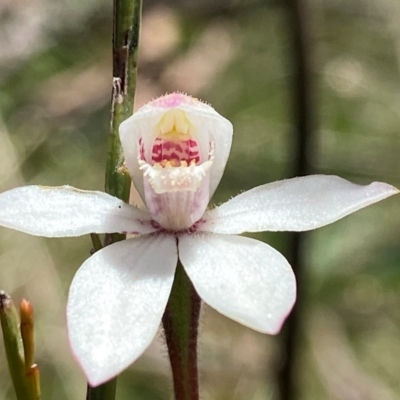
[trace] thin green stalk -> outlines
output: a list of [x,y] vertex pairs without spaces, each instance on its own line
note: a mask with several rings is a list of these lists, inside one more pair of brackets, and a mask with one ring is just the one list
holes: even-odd
[[[113,23],[113,81],[111,111],[110,131],[108,141],[108,150],[106,168],[105,191],[110,194],[128,203],[130,192],[130,177],[123,163],[123,155],[118,131],[120,123],[132,115],[136,85],[138,49],[142,4],[142,0],[114,0]],[[115,400],[116,378],[95,388],[88,386],[87,391],[87,399],[94,400]],[[110,244],[117,241],[125,239],[125,235],[119,234],[106,235],[105,244]],[[92,236],[92,240],[96,249],[98,245],[97,238]]]
[[22,339],[19,327],[19,320],[17,310],[10,296],[0,290],[0,316],[4,342],[9,369],[17,398],[19,400],[35,400],[31,395],[26,377],[26,375],[24,356],[24,351]]
[[179,261],[177,268],[171,294],[162,321],[172,370],[174,386],[175,400],[199,400],[197,360],[197,345],[198,329],[201,301],[193,286]]
[[114,22],[113,45],[113,72],[112,109],[110,132],[108,143],[108,152],[106,170],[106,176],[105,189],[107,193],[127,201],[129,200],[130,178],[123,164],[123,158],[120,140],[118,130],[120,123],[129,117],[133,112],[133,107],[136,84],[138,49],[140,22],[142,5],[141,0],[114,0]]
[[[292,108],[295,131],[293,138],[293,164],[291,176],[303,176],[311,173],[310,160],[316,121],[315,106],[313,96],[313,78],[311,28],[309,9],[307,0],[283,0],[286,9],[291,42],[290,50],[290,65],[292,69]],[[284,400],[299,400],[301,396],[299,389],[298,380],[303,334],[302,320],[305,307],[306,287],[306,271],[304,257],[304,252],[306,233],[293,232],[288,235],[288,241],[289,249],[287,257],[294,270],[297,281],[297,299],[294,307],[282,331],[282,362],[278,377],[279,399]]]
[[93,250],[92,251],[93,253],[100,250],[103,246],[101,242],[101,240],[98,234],[92,233],[90,234],[93,246]]

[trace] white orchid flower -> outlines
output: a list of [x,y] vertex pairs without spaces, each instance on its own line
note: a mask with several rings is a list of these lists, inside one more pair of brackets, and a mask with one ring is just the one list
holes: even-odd
[[0,195],[0,224],[30,234],[49,237],[77,236],[92,233],[134,233],[140,236],[110,245],[97,252],[82,264],[74,278],[70,289],[67,310],[67,320],[71,346],[90,383],[95,386],[114,377],[139,357],[154,339],[170,294],[178,257],[200,297],[209,305],[224,315],[257,331],[272,334],[277,333],[293,305],[296,297],[295,277],[289,264],[281,254],[265,243],[237,235],[246,232],[273,231],[305,231],[324,226],[360,209],[397,193],[397,189],[385,183],[375,182],[367,186],[356,185],[338,177],[318,175],[290,179],[263,185],[241,194],[216,208],[206,211],[207,205],[221,178],[230,150],[233,130],[231,123],[220,115],[210,106],[183,94],[173,93],[150,102],[121,124],[120,135],[127,165],[135,185],[146,204],[147,210],[141,210],[105,193],[79,190],[68,186],[54,187],[31,186],[16,188]]

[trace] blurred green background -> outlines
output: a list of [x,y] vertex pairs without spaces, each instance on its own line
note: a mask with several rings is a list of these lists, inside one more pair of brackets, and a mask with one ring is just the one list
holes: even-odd
[[[87,189],[103,189],[112,77],[111,66],[112,1],[99,0],[1,0],[0,5],[0,191],[24,184],[69,185]],[[292,175],[293,129],[290,101],[290,72],[293,62],[289,41],[291,30],[285,9],[279,1],[241,0],[193,0],[167,1],[145,0],[139,62],[139,85],[136,97],[136,107],[166,92],[178,90],[203,98],[234,123],[235,133],[232,155],[214,202],[219,203],[253,186]],[[301,344],[301,356],[296,361],[301,399],[388,400],[400,398],[400,222],[398,199],[394,197],[310,234],[306,238],[307,305],[302,316],[305,332]],[[318,129],[311,156],[313,172],[337,174],[360,184],[379,179],[400,187],[400,2],[396,0],[309,0],[308,24],[314,38],[315,98]],[[33,302],[36,313],[37,361],[41,369],[44,399],[73,400],[85,398],[86,382],[70,353],[66,335],[64,310],[68,288],[76,269],[88,257],[91,244],[89,237],[45,240],[1,228],[0,233],[0,288],[10,293],[17,302],[23,296]],[[279,338],[259,334],[226,319],[207,307],[203,310],[199,352],[202,400],[276,400],[276,370],[280,361]],[[117,399],[168,400],[172,395],[167,353],[161,331],[147,352],[119,379]],[[3,349],[0,345],[0,400],[14,400]],[[287,236],[282,233],[256,235],[281,251],[287,253]]]

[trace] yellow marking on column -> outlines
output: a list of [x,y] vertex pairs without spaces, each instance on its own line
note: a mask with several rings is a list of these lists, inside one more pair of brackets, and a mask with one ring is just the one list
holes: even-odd
[[189,130],[191,124],[184,111],[179,109],[171,109],[164,114],[158,123],[157,126],[161,134],[159,137],[165,140],[176,141],[181,141],[190,139]]

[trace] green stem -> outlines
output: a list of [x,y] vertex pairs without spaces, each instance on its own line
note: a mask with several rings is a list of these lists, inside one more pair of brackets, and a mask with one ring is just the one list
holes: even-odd
[[106,168],[106,176],[105,189],[107,193],[120,198],[125,201],[129,201],[130,177],[123,164],[123,158],[120,140],[118,130],[120,123],[132,115],[136,85],[139,33],[142,3],[141,0],[114,0],[114,21],[113,44],[113,80],[110,133],[108,141],[108,152]]
[[[132,115],[136,85],[138,49],[142,4],[142,0],[114,0],[113,23],[113,80],[110,131],[108,141],[108,150],[106,166],[105,191],[110,194],[119,198],[125,202],[129,202],[131,180],[129,174],[125,168],[118,128],[120,123]],[[94,400],[115,400],[116,378],[95,388],[88,386],[87,391],[87,399]],[[106,235],[105,241],[106,245],[125,239],[125,235],[121,234]],[[94,246],[98,248],[97,238],[92,236]]]
[[162,321],[172,370],[174,386],[175,400],[199,400],[197,360],[197,343],[198,329],[201,301],[192,284],[186,274],[182,266],[179,261],[177,268],[171,293]]
[[[290,56],[289,60],[292,71],[292,109],[294,123],[296,130],[291,142],[293,166],[292,176],[304,176],[311,172],[311,162],[316,122],[315,102],[313,97],[313,47],[311,31],[312,27],[312,21],[307,0],[284,0],[287,14],[287,23],[291,37]],[[306,310],[305,306],[307,281],[304,252],[307,237],[305,233],[293,232],[288,235],[288,249],[287,258],[295,273],[297,282],[297,297],[295,305],[285,324],[282,334],[282,360],[277,379],[279,398],[283,400],[296,400],[301,398],[299,386],[299,370],[304,328],[302,323]]]
[[4,342],[9,369],[13,383],[16,395],[18,400],[32,400],[25,373],[25,367],[23,343],[19,327],[19,320],[17,310],[10,296],[0,290],[0,316]]
[[90,234],[93,246],[93,250],[92,251],[93,253],[102,249],[103,247],[101,240],[98,234],[92,233]]

